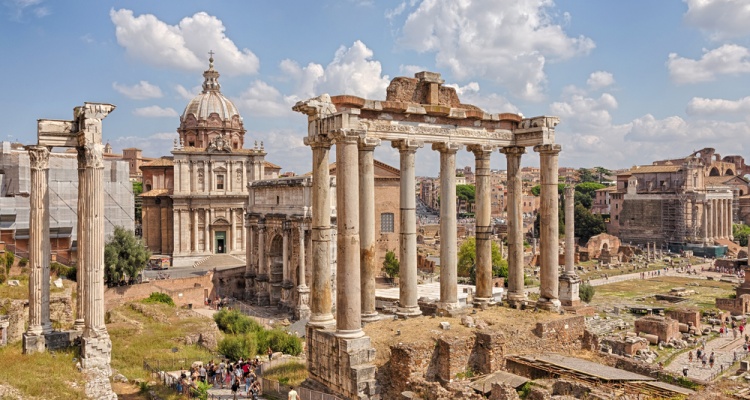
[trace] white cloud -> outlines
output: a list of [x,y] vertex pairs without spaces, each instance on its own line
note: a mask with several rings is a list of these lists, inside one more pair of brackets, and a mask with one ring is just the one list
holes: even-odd
[[137,136],[121,136],[113,138],[111,142],[114,148],[119,149],[133,147],[138,148],[143,150],[143,155],[147,157],[160,157],[165,155],[169,155],[174,146],[174,141],[179,138],[176,132],[156,132],[145,137]]
[[708,51],[704,50],[703,56],[698,60],[680,57],[675,53],[670,53],[667,63],[671,79],[678,84],[685,84],[712,81],[716,79],[718,75],[736,75],[746,73],[750,73],[750,51],[746,48],[742,46],[731,44],[725,44],[718,48]]
[[408,16],[402,30],[400,43],[407,48],[423,52],[436,52],[436,66],[449,69],[458,80],[476,77],[490,79],[502,84],[516,95],[529,100],[542,100],[547,78],[543,68],[547,62],[563,60],[590,52],[595,46],[592,40],[583,36],[569,37],[548,11],[555,5],[551,0],[480,0],[446,1],[424,0],[417,9]]
[[112,84],[113,88],[118,92],[131,99],[140,100],[154,98],[159,98],[163,96],[161,89],[157,86],[145,81],[141,81],[133,86],[122,85],[116,82]]
[[177,84],[174,88],[177,93],[183,98],[187,100],[191,100],[197,96],[202,90],[202,86],[196,86],[191,89],[190,90],[181,85]]
[[400,65],[399,68],[399,72],[402,76],[413,77],[416,73],[424,71],[429,71],[429,68],[417,65]]
[[684,18],[687,23],[700,29],[708,33],[712,39],[719,40],[734,37],[738,37],[750,34],[750,24],[747,23],[750,19],[750,4],[745,0],[684,0],[688,7],[688,11],[685,13]]
[[480,85],[476,82],[471,82],[466,85],[462,86],[454,84],[446,84],[445,86],[456,88],[456,92],[462,104],[467,104],[476,106],[489,113],[518,113],[519,109],[507,99],[500,95],[493,93],[486,95],[480,92]]
[[583,94],[573,94],[561,101],[557,102],[553,102],[550,106],[550,114],[561,117],[561,124],[564,124],[565,129],[571,130],[575,132],[594,133],[608,129],[612,124],[612,118],[610,111],[617,109],[618,105],[617,100],[610,93],[605,93],[596,98],[588,97]]
[[199,12],[190,17],[185,17],[176,25],[169,25],[151,14],[144,14],[136,17],[131,10],[124,9],[116,10],[112,9],[109,16],[116,28],[117,43],[125,48],[128,54],[137,60],[156,66],[191,71],[199,71],[207,68],[208,50],[215,51],[215,68],[221,72],[231,75],[253,74],[258,71],[259,61],[256,55],[247,48],[240,49],[225,35],[225,28],[221,20],[204,12]]
[[179,115],[174,109],[169,107],[165,108],[155,105],[147,107],[133,109],[133,114],[140,117],[154,118],[163,117],[178,117]]
[[42,6],[43,0],[5,0],[3,3],[10,13],[11,18],[19,22],[27,12],[29,12],[38,18],[42,18],[51,14],[50,7]]
[[248,115],[264,117],[277,117],[285,115],[293,115],[291,108],[294,102],[285,101],[278,89],[260,80],[256,80],[242,93],[235,103],[241,110],[243,116]]
[[695,97],[688,103],[686,112],[691,115],[702,115],[725,114],[747,114],[750,110],[750,97],[745,97],[735,101],[723,99],[711,99]]
[[604,71],[598,71],[591,73],[587,81],[587,85],[593,90],[598,90],[605,87],[611,86],[615,82],[612,74],[608,72]]
[[381,99],[385,97],[385,91],[390,81],[388,75],[382,75],[382,67],[379,61],[373,60],[373,52],[363,42],[356,40],[350,48],[342,46],[336,51],[333,61],[324,68],[321,64],[311,63],[302,68],[295,60],[283,60],[280,65],[281,71],[296,81],[297,85],[293,98],[309,98],[323,93],[336,94],[348,94],[370,99]]

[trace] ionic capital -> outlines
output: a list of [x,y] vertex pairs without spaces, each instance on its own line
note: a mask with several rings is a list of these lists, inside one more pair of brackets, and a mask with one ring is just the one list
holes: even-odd
[[425,142],[417,140],[411,139],[405,139],[401,140],[396,140],[391,143],[392,147],[397,149],[401,153],[408,152],[415,153],[418,149],[423,147],[424,143]]
[[364,136],[361,136],[358,143],[358,147],[359,151],[374,151],[376,147],[381,144],[381,139]]
[[441,153],[456,154],[457,151],[461,149],[462,146],[460,144],[453,142],[440,142],[432,144],[432,150],[438,151]]
[[554,156],[558,155],[561,150],[561,145],[557,144],[546,144],[544,145],[540,145],[534,146],[533,150],[541,155],[545,155]]
[[102,144],[88,143],[83,146],[78,146],[78,160],[79,168],[98,168],[96,169],[104,168],[103,161],[103,150],[104,146]]
[[44,146],[26,146],[25,148],[28,152],[30,161],[30,165],[31,169],[40,170],[45,170],[49,169],[49,156],[50,152],[48,147]]
[[[305,145],[309,146],[313,149],[320,148],[330,150],[331,146],[332,146],[332,142],[329,138],[317,135],[318,136],[309,136],[305,137],[303,141]],[[254,160],[254,165],[256,162]]]
[[506,155],[507,156],[516,156],[520,157],[522,155],[526,153],[526,148],[522,146],[506,146],[508,147],[504,147],[500,148],[499,152]]
[[360,130],[344,129],[340,129],[335,131],[330,134],[335,143],[358,143],[361,137],[363,137],[366,131]]
[[467,146],[467,151],[474,153],[475,157],[479,159],[482,158],[486,158],[490,157],[492,152],[496,148],[491,145],[485,145],[475,144]]

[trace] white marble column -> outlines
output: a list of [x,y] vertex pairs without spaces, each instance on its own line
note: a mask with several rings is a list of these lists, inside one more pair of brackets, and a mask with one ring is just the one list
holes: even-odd
[[230,254],[235,251],[236,243],[236,223],[235,212],[234,208],[229,208],[230,223],[231,221],[230,233],[227,239],[228,240],[227,253]]
[[379,269],[376,261],[375,214],[374,162],[374,150],[380,143],[380,139],[364,138],[359,141],[359,161],[358,165],[359,173],[359,201],[360,253],[361,283],[362,321],[371,322],[379,319],[376,309],[375,296],[375,284],[376,274]]
[[360,257],[359,214],[358,141],[359,137],[357,132],[344,131],[337,134],[336,140],[337,226],[336,323],[336,335],[340,337],[353,338],[364,336],[361,325],[361,282]]
[[539,300],[536,304],[542,308],[553,310],[559,308],[560,304],[559,297],[559,251],[558,170],[558,156],[561,149],[561,145],[538,145],[533,150],[540,153],[541,186],[540,205],[540,277],[541,283]]
[[438,304],[438,313],[449,314],[460,308],[457,291],[457,234],[456,179],[455,156],[461,145],[454,143],[434,143],[431,148],[440,152],[440,300]]
[[289,266],[289,237],[290,233],[291,233],[289,229],[282,229],[282,282],[290,281]]
[[265,253],[265,241],[266,229],[265,225],[258,225],[258,274],[256,278],[257,285],[256,290],[256,301],[258,305],[269,305],[270,303],[269,271]]
[[24,353],[31,353],[45,350],[43,334],[50,333],[52,329],[50,320],[49,301],[50,248],[49,227],[49,189],[48,182],[49,160],[49,148],[42,146],[27,146],[30,164],[30,208],[29,231],[29,265],[30,269],[29,290],[29,327],[24,335],[23,348]]
[[701,214],[702,224],[701,231],[703,238],[703,242],[706,246],[709,242],[709,229],[708,222],[709,224],[708,202],[703,200],[702,207],[702,216]]
[[298,302],[295,311],[295,319],[300,320],[309,320],[310,316],[309,298],[310,294],[310,290],[306,284],[306,276],[305,259],[306,255],[305,234],[305,221],[300,221],[298,229],[299,231],[299,245],[298,270],[298,284],[297,288],[298,294]]
[[203,209],[204,219],[204,240],[203,253],[210,253],[210,217],[208,209]]
[[508,267],[509,271],[507,300],[510,307],[519,307],[527,301],[524,285],[523,248],[523,233],[522,184],[520,167],[521,157],[526,151],[525,147],[513,146],[499,149],[501,153],[505,154],[507,161],[507,204],[508,238]]
[[[77,202],[77,219],[76,232],[77,252],[76,256],[77,260],[76,283],[77,288],[76,303],[76,319],[74,324],[75,330],[82,331],[84,327],[84,296],[86,288],[86,277],[82,266],[87,264],[86,255],[81,249],[81,243],[87,242],[90,233],[85,225],[85,220],[79,216],[87,214],[86,208],[88,203],[79,201]],[[78,147],[77,150],[78,172],[78,193],[84,192],[88,192],[87,182],[84,178],[85,174],[85,157],[83,148]]]
[[492,282],[492,237],[491,214],[491,202],[490,161],[493,148],[488,146],[475,145],[467,148],[474,153],[475,159],[476,203],[475,223],[476,239],[476,252],[475,256],[476,266],[476,293],[474,299],[474,306],[481,307],[494,302],[492,291],[493,287]]
[[579,292],[580,286],[580,280],[575,271],[575,227],[574,220],[575,216],[574,205],[574,188],[571,184],[565,187],[564,196],[565,218],[565,269],[564,274],[560,276],[559,281],[560,286],[559,291],[560,299],[562,306],[569,307],[574,307],[580,305],[580,297]]
[[725,239],[725,230],[726,232],[725,223],[725,205],[723,199],[716,199],[717,207],[717,224],[718,230],[717,235],[718,239]]
[[728,238],[730,241],[734,241],[733,230],[733,221],[734,217],[733,206],[733,199],[729,199],[727,200],[728,208]]
[[311,310],[310,325],[320,328],[332,328],[335,322],[332,312],[332,298],[330,252],[331,240],[331,211],[330,188],[329,154],[331,145],[330,141],[319,138],[306,143],[312,148],[313,158],[312,178],[313,182],[312,195],[312,281],[310,306]]
[[[422,315],[418,304],[417,285],[417,260],[416,229],[415,152],[423,146],[423,142],[412,140],[401,140],[392,142],[392,146],[398,149],[400,154],[400,218],[399,257],[400,261],[399,274],[399,305],[397,315],[406,318]],[[441,237],[442,242],[446,241]]]

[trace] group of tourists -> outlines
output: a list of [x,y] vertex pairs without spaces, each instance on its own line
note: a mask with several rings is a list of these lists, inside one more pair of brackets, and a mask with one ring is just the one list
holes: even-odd
[[215,388],[230,388],[234,399],[236,400],[238,395],[243,393],[249,398],[257,398],[261,393],[262,389],[256,373],[260,365],[260,360],[257,358],[253,360],[245,360],[241,359],[234,363],[227,360],[223,360],[217,363],[213,360],[209,361],[207,365],[199,364],[192,366],[190,371],[182,370],[177,386],[177,390],[185,395],[189,395],[191,390],[197,388],[198,382],[203,382],[213,386]]

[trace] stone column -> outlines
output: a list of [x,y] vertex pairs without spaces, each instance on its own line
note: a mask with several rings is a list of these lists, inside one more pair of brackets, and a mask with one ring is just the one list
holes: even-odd
[[[87,264],[86,259],[86,255],[81,249],[81,243],[87,242],[90,233],[85,226],[84,219],[79,216],[87,214],[86,207],[86,202],[77,201],[77,223],[76,228],[77,256],[76,287],[77,285],[76,304],[76,319],[74,324],[75,330],[82,331],[84,327],[84,297],[87,286],[85,282],[86,277],[82,266]],[[79,147],[77,149],[78,173],[78,192],[88,192],[87,182],[84,178],[85,166],[85,157],[83,148]]]
[[560,276],[559,280],[560,288],[560,298],[561,304],[565,307],[574,307],[580,305],[579,286],[581,281],[575,271],[575,238],[574,219],[575,215],[574,208],[574,188],[571,184],[565,187],[565,201],[564,205],[565,209],[565,269],[564,274]]
[[298,285],[297,289],[298,293],[298,302],[295,311],[295,319],[300,320],[308,320],[310,317],[310,311],[309,302],[310,290],[306,284],[306,279],[305,258],[306,254],[305,245],[305,223],[301,220],[298,227],[299,231],[299,237],[298,280]]
[[256,296],[256,303],[262,306],[269,305],[270,303],[269,276],[268,267],[265,254],[265,237],[266,229],[265,225],[260,225],[265,222],[261,222],[258,227],[258,274],[256,278],[257,285]]
[[449,314],[459,309],[457,290],[457,232],[456,203],[455,156],[461,145],[454,143],[434,143],[431,148],[440,152],[440,288],[440,300],[438,304],[438,313]]
[[717,202],[717,225],[718,229],[717,236],[718,239],[725,239],[725,207],[723,199],[717,199],[716,204]]
[[709,228],[708,224],[709,222],[708,205],[708,201],[703,201],[702,206],[702,227],[701,232],[703,237],[703,241],[704,245],[708,245],[709,241]]
[[336,324],[336,335],[345,338],[356,338],[364,336],[361,326],[361,295],[359,218],[358,159],[358,137],[357,132],[343,131],[336,136],[337,227]]
[[244,219],[244,227],[247,232],[245,236],[246,243],[245,246],[245,254],[246,260],[244,277],[245,279],[245,299],[251,300],[255,300],[254,285],[254,279],[256,275],[253,270],[253,228],[249,214],[245,214]]
[[312,264],[311,315],[309,324],[318,328],[331,328],[335,323],[332,312],[331,264],[330,266],[331,214],[329,156],[331,142],[317,137],[315,141],[308,141],[313,153],[312,183]]
[[518,308],[528,300],[524,288],[523,231],[522,186],[520,166],[521,156],[526,152],[525,147],[512,146],[501,148],[500,152],[506,155],[507,163],[507,204],[508,238],[508,292],[506,296],[509,306]]
[[558,292],[559,276],[558,270],[559,264],[559,250],[558,177],[558,155],[561,149],[561,145],[536,145],[534,150],[540,153],[541,186],[540,225],[540,259],[541,263],[540,274],[541,285],[540,290],[540,297],[537,305],[543,308],[553,310],[559,308],[560,304]]
[[360,252],[362,319],[365,323],[378,320],[375,301],[375,282],[376,274],[379,269],[376,262],[375,215],[374,161],[374,150],[380,143],[380,139],[362,138],[359,143],[359,202]]
[[206,253],[210,253],[210,217],[208,208],[203,210],[204,216],[204,242],[203,251]]
[[[423,146],[423,142],[412,140],[392,141],[392,147],[397,148],[400,154],[400,221],[399,254],[400,263],[399,272],[399,304],[397,315],[406,318],[422,315],[418,304],[417,287],[417,264],[416,227],[415,156],[417,149]],[[445,241],[442,237],[441,243]]]
[[709,245],[713,244],[714,236],[713,238],[714,232],[713,205],[713,200],[707,199],[705,203],[706,215],[706,220],[707,242]]
[[282,282],[286,282],[290,279],[289,268],[289,240],[290,230],[283,227],[284,223],[282,221]]
[[231,225],[230,230],[230,234],[228,235],[227,252],[229,254],[235,250],[236,244],[236,222],[234,210],[235,209],[231,208],[229,210],[230,221]]
[[733,221],[734,217],[733,202],[733,198],[731,199],[727,199],[728,213],[728,229],[727,233],[728,237],[728,240],[733,241],[734,241],[733,230]]
[[23,353],[43,352],[45,348],[45,339],[43,335],[51,332],[49,304],[49,275],[50,249],[49,226],[49,192],[48,181],[49,159],[49,148],[42,146],[27,146],[30,163],[30,209],[29,232],[29,264],[30,268],[29,291],[29,326],[23,337]]
[[474,153],[475,159],[476,203],[475,221],[476,241],[476,292],[473,304],[477,307],[481,307],[494,302],[492,279],[492,245],[491,205],[490,158],[491,160],[492,146],[475,145],[468,148]]
[[197,209],[192,208],[190,212],[191,212],[192,231],[191,252],[196,253],[198,252],[198,220]]

